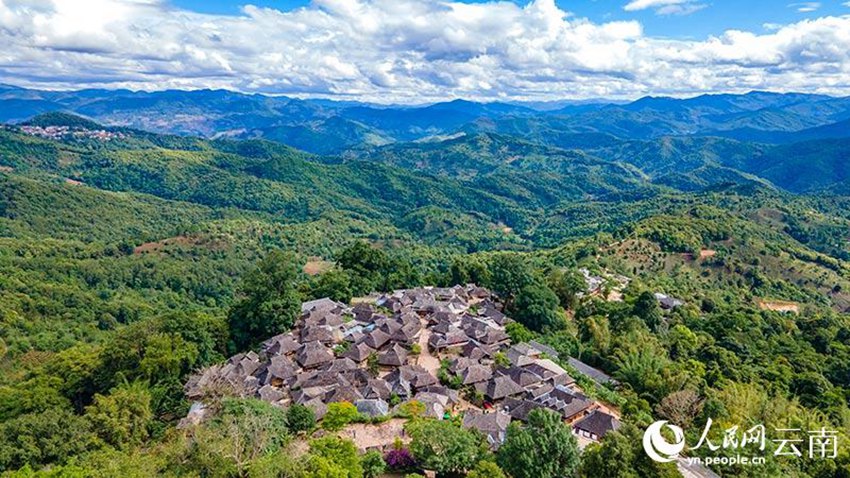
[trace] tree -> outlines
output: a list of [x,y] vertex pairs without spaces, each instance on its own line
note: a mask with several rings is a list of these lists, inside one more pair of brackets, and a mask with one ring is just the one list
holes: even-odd
[[347,472],[347,478],[362,478],[364,475],[364,470],[354,442],[335,436],[326,436],[309,441],[309,453],[327,460]]
[[356,420],[359,416],[357,409],[351,402],[335,402],[328,404],[328,409],[322,421],[322,428],[331,431],[339,431],[349,424]]
[[466,478],[506,478],[505,474],[497,464],[491,461],[483,460],[478,462],[472,470],[468,473]]
[[266,402],[253,398],[245,399],[227,398],[222,401],[219,413],[212,419],[193,430],[189,449],[188,464],[197,471],[207,473],[211,470],[215,470],[215,476],[244,476],[247,469],[260,460],[278,452],[289,440],[289,432],[284,411]]
[[661,322],[661,314],[658,302],[653,293],[649,291],[644,291],[639,295],[634,304],[633,309],[633,314],[642,319],[649,329],[653,331],[656,331]]
[[585,291],[587,285],[582,275],[574,270],[565,271],[559,267],[550,272],[547,278],[547,283],[549,287],[557,296],[562,307],[573,311],[577,305],[577,294]]
[[509,427],[504,442],[497,452],[497,462],[504,471],[514,478],[557,478],[573,476],[579,464],[579,454],[576,441],[568,426],[563,423],[560,414],[546,409],[537,409],[528,414],[528,422],[524,427],[513,421]]
[[487,285],[499,296],[509,310],[515,298],[523,288],[532,284],[535,280],[534,275],[525,257],[521,255],[513,253],[501,253],[492,258],[489,265],[490,273],[490,283]]
[[233,351],[242,350],[256,346],[259,342],[291,328],[300,312],[301,301],[297,291],[296,282],[298,275],[298,268],[295,258],[292,254],[274,250],[262,260],[256,269],[247,274],[241,287],[242,296],[232,308],[229,315],[229,322]]
[[140,382],[116,387],[106,396],[97,394],[94,399],[94,403],[86,409],[86,416],[92,424],[93,430],[106,442],[120,449],[141,445],[148,436],[148,428],[153,417],[151,406],[151,394],[147,387]]
[[310,408],[306,406],[298,404],[292,404],[286,411],[286,417],[287,423],[291,431],[296,432],[308,432],[314,428],[316,424],[315,412]]
[[609,478],[640,478],[634,467],[634,445],[622,434],[615,432],[608,432],[600,444],[593,444],[587,447],[582,456],[582,461],[580,469],[580,475],[585,478],[605,477]]
[[487,447],[481,436],[476,433],[463,429],[449,421],[425,419],[408,422],[406,430],[411,437],[410,449],[415,459],[424,469],[433,470],[440,474],[461,474],[471,469],[487,452]]
[[520,291],[512,308],[513,318],[528,328],[539,332],[547,328],[561,328],[564,323],[563,316],[558,310],[558,298],[552,291],[543,285],[533,284],[525,287]]
[[703,409],[703,401],[695,391],[689,389],[685,389],[670,394],[663,398],[655,409],[660,416],[685,429],[689,428],[695,418],[700,415]]
[[43,412],[23,415],[0,424],[0,471],[13,470],[28,464],[35,468],[54,463],[61,463],[73,456],[81,454],[96,447],[97,441],[87,420],[64,409],[50,409]]
[[346,303],[350,302],[353,295],[349,273],[341,269],[335,268],[320,274],[310,288],[310,295],[314,298],[321,298],[328,297],[335,301]]
[[365,478],[375,478],[384,473],[387,467],[387,466],[380,452],[374,450],[370,450],[361,456],[361,460],[363,472]]
[[363,241],[357,241],[350,246],[337,253],[335,259],[338,265],[351,275],[351,289],[354,295],[362,295],[379,289],[385,290],[385,284],[391,271],[391,261],[388,255],[382,250],[376,248]]

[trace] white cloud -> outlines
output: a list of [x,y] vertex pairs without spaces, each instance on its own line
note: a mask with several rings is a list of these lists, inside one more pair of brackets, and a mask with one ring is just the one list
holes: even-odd
[[[850,95],[850,17],[825,17],[777,27],[762,34],[734,30],[700,42],[647,37],[637,21],[594,23],[559,9],[552,0],[536,0],[523,7],[510,2],[465,4],[442,0],[314,0],[310,6],[287,12],[247,5],[238,16],[207,15],[176,9],[164,0],[89,0],[97,5],[81,10],[75,0],[0,0],[0,82],[51,88],[120,87],[143,89],[182,88],[224,88],[255,92],[348,97],[377,102],[417,102],[459,97],[478,99],[548,99],[570,97],[632,97],[648,94],[685,95],[708,91],[793,90]],[[631,4],[656,9],[685,7],[695,2],[663,0],[636,0]]]
[[694,13],[707,7],[706,4],[699,3],[695,0],[632,0],[622,8],[627,11],[637,11],[649,9],[654,9],[656,14],[661,15],[688,15]]
[[797,3],[792,3],[787,6],[794,8],[801,13],[808,13],[816,11],[822,6],[820,2],[801,2]]

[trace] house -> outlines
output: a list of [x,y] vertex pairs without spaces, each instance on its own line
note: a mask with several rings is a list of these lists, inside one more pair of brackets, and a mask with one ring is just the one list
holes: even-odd
[[538,351],[542,354],[544,354],[551,359],[557,360],[559,358],[559,354],[551,347],[534,340],[532,340],[527,344]]
[[389,399],[392,394],[391,386],[387,381],[379,378],[377,378],[368,380],[365,386],[360,391],[361,395],[366,399],[381,399],[385,400]]
[[362,362],[368,358],[372,353],[376,353],[376,349],[372,348],[364,342],[360,342],[349,347],[342,355],[342,356],[350,359],[358,363]]
[[476,340],[471,340],[461,347],[461,356],[477,361],[490,358],[493,355],[490,350],[481,346]]
[[662,309],[669,310],[673,309],[680,306],[684,305],[684,302],[682,300],[671,297],[661,293],[654,293],[654,295],[659,304]]
[[499,373],[509,376],[514,382],[518,384],[526,390],[539,384],[544,380],[541,376],[525,368],[515,367],[500,370]]
[[331,311],[337,308],[344,308],[343,304],[336,302],[329,298],[326,297],[302,303],[301,309],[302,313],[310,313],[315,312],[322,313]]
[[332,327],[321,325],[311,325],[302,328],[300,332],[300,342],[303,343],[318,341],[328,344],[334,343],[340,338],[339,331],[335,331]]
[[361,399],[353,402],[359,413],[372,418],[382,416],[387,416],[389,413],[389,406],[387,402],[381,399]]
[[277,387],[281,387],[293,381],[297,375],[297,369],[295,365],[290,359],[285,356],[274,356],[266,367],[263,375],[261,379],[262,384],[267,385],[271,385]]
[[266,356],[285,355],[295,352],[301,344],[295,339],[292,333],[286,333],[275,336],[263,343],[261,349]]
[[472,385],[490,380],[493,374],[491,367],[476,363],[470,365],[459,371],[458,375],[461,377],[463,385]]
[[572,357],[569,357],[568,364],[579,372],[591,379],[598,384],[603,385],[609,384],[613,386],[617,386],[618,382],[605,373],[582,362]]
[[466,411],[463,418],[462,427],[466,429],[475,429],[482,433],[486,438],[492,450],[496,450],[504,442],[507,430],[511,420],[511,415],[501,410],[487,413],[471,409]]
[[425,406],[425,416],[428,417],[442,419],[444,416],[446,411],[450,405],[450,401],[447,395],[431,392],[419,392],[414,397],[415,400],[421,403]]
[[604,437],[608,432],[618,430],[621,425],[620,421],[615,417],[600,410],[596,410],[573,424],[573,431],[576,435],[597,441]]
[[510,376],[504,375],[498,375],[493,377],[488,381],[483,383],[483,387],[480,389],[485,397],[492,401],[500,400],[510,396],[523,394],[524,390],[520,385],[513,381]]
[[387,366],[399,367],[407,363],[408,351],[398,344],[394,344],[388,349],[378,355],[378,365]]
[[363,341],[365,344],[374,349],[379,349],[383,346],[390,341],[390,335],[380,329],[375,329],[365,334]]
[[549,393],[538,397],[534,401],[561,414],[567,423],[571,423],[582,418],[593,410],[596,404],[583,395],[565,387],[557,386]]
[[317,341],[305,343],[301,346],[296,354],[296,360],[304,369],[317,367],[334,360],[334,355],[330,348]]
[[287,394],[277,387],[269,385],[265,385],[258,390],[258,395],[260,399],[266,402],[274,404],[279,402],[287,397]]
[[509,397],[503,402],[502,409],[511,416],[512,419],[522,421],[527,421],[528,415],[531,411],[540,408],[545,408],[543,405],[532,400]]

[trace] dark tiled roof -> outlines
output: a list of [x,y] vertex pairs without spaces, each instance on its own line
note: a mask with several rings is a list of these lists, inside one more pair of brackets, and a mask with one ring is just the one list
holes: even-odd
[[476,429],[486,436],[491,447],[496,448],[504,441],[506,432],[511,420],[511,415],[502,411],[497,411],[486,413],[473,410],[469,410],[464,414],[463,423],[463,427],[469,429]]
[[310,342],[302,345],[296,355],[296,359],[301,366],[305,368],[315,367],[334,360],[334,356],[331,349],[318,342]]
[[485,396],[493,400],[498,400],[506,397],[523,393],[524,389],[518,384],[512,380],[509,376],[503,375],[499,376],[495,376],[487,382]]
[[599,410],[595,410],[587,416],[577,422],[572,426],[576,429],[588,432],[593,434],[600,438],[609,432],[619,429],[621,425],[620,421],[611,415]]
[[608,375],[603,372],[584,363],[572,357],[571,356],[568,360],[569,365],[596,382],[600,384],[615,384],[618,383]]

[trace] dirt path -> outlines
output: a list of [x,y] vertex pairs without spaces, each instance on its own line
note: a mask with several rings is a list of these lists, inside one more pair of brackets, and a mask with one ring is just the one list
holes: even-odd
[[417,358],[417,363],[433,375],[436,376],[440,368],[440,360],[436,357],[432,355],[429,349],[428,344],[431,334],[431,332],[424,320],[423,325],[419,338],[419,345],[421,350],[419,355]]
[[340,432],[340,436],[353,440],[359,449],[364,450],[371,448],[378,447],[382,448],[393,444],[397,438],[401,439],[405,444],[410,440],[404,432],[403,427],[406,420],[402,419],[392,419],[379,425],[365,424],[354,424],[347,426],[344,430]]

